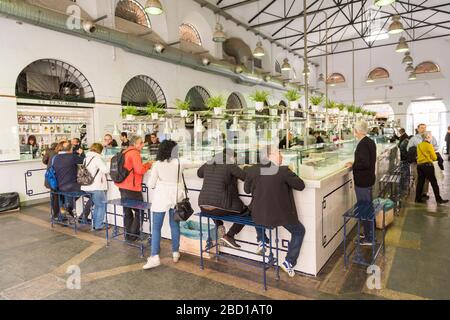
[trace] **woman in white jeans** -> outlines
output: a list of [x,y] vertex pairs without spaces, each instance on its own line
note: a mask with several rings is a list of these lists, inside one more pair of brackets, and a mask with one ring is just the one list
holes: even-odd
[[151,202],[152,210],[152,226],[151,249],[151,255],[142,269],[148,269],[156,267],[160,265],[160,260],[159,256],[160,252],[161,230],[166,212],[169,212],[169,218],[172,240],[172,248],[173,260],[176,264],[180,257],[179,249],[180,237],[180,231],[179,222],[174,221],[174,209],[177,203],[186,197],[182,177],[183,169],[198,167],[198,164],[189,164],[178,159],[178,150],[176,142],[169,140],[165,140],[159,146],[156,160],[151,169],[149,188],[154,189],[153,198]]
[[85,186],[81,186],[81,190],[90,193],[94,207],[92,217],[94,230],[101,230],[105,228],[104,222],[106,213],[106,201],[107,179],[106,174],[109,174],[109,169],[104,160],[101,154],[103,150],[103,146],[99,143],[95,143],[90,147],[90,151],[86,155],[84,162],[88,170],[94,179],[94,181],[91,185]]

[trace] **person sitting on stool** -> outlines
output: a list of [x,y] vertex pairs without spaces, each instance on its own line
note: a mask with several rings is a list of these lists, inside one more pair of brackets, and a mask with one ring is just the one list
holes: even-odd
[[432,144],[432,135],[430,131],[427,131],[422,134],[423,141],[417,147],[417,162],[418,182],[416,192],[416,197],[415,201],[419,203],[423,202],[422,198],[422,194],[426,178],[432,186],[436,201],[439,204],[447,203],[448,201],[441,198],[438,184],[436,178],[433,163],[435,161],[437,161],[437,157],[436,153]]

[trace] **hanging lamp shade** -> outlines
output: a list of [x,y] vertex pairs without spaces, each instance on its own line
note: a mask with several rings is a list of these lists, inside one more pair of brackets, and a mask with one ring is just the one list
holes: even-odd
[[413,59],[410,54],[409,52],[406,52],[404,57],[402,61],[402,64],[411,64],[413,63]]
[[302,74],[305,75],[305,74],[310,75],[310,71],[308,66],[306,66],[306,70],[305,68]]
[[371,77],[373,76],[369,75],[366,80],[366,83],[372,83],[376,81]]
[[416,80],[416,76],[415,72],[411,72],[408,78],[408,80],[412,80],[410,81],[415,80]]
[[391,34],[396,34],[400,33],[404,31],[404,28],[401,22],[400,21],[400,16],[397,15],[392,17],[392,22],[388,29],[388,33]]
[[406,41],[405,37],[400,37],[399,42],[397,45],[396,49],[396,53],[397,52],[401,53],[409,51],[409,47]]
[[218,22],[217,21],[215,28],[215,30],[213,34],[213,40],[214,42],[218,42],[220,43],[225,41],[226,40],[226,36],[224,32],[223,31],[223,26]]
[[395,0],[375,0],[374,4],[377,6],[381,7],[389,5],[395,2]]
[[411,65],[413,64],[408,64],[405,70],[407,72],[413,72],[415,70],[413,66]]
[[291,70],[291,65],[289,63],[288,58],[285,58],[283,61],[283,63],[281,67],[282,72],[283,71],[287,71]]
[[163,9],[162,5],[159,0],[147,0],[145,7],[145,12],[151,15],[159,15],[163,13]]
[[320,82],[325,82],[324,75],[321,73],[319,76],[317,81]]
[[253,56],[256,57],[263,57],[265,54],[264,47],[263,49],[261,41],[258,41],[255,48],[253,52]]

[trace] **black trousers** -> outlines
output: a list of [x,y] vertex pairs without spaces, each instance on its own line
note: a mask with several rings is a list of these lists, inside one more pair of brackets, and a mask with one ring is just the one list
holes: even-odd
[[[242,216],[250,214],[247,212],[242,213],[238,213],[217,208],[216,209],[210,210],[205,210],[203,209],[201,210],[211,215],[214,215],[220,217],[220,216],[229,215],[240,215]],[[227,233],[228,236],[233,238],[237,234],[243,229],[244,225],[234,223]],[[223,221],[219,220],[213,220],[217,227],[223,225]]]
[[51,194],[51,200],[52,210],[53,218],[58,218],[60,212],[59,197],[57,194]]
[[[126,232],[125,239],[130,240],[136,240],[140,232],[140,227],[143,218],[143,214],[141,210],[134,209],[128,208],[123,208],[124,216],[124,227]],[[119,189],[120,191],[122,201],[126,199],[130,200],[134,200],[143,201],[143,197],[142,192],[123,189]]]
[[429,181],[432,186],[435,197],[437,201],[443,200],[441,199],[440,193],[438,184],[436,178],[433,164],[418,164],[417,166],[418,178],[418,182],[416,192],[416,201],[420,201],[423,190],[424,184],[426,179]]

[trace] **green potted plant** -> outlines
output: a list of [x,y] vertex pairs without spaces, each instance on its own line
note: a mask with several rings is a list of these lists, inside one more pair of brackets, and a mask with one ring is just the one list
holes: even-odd
[[270,95],[270,93],[264,90],[257,90],[252,94],[250,95],[250,99],[255,102],[255,110],[259,111],[263,110],[264,106],[265,101],[266,102]]
[[325,105],[325,107],[328,111],[328,113],[335,114],[339,113],[339,109],[337,107],[337,103],[333,101],[329,100]]
[[362,117],[363,114],[362,113],[363,110],[362,107],[356,107],[354,113],[356,113],[356,115],[358,118]]
[[323,96],[321,95],[314,95],[316,96],[311,96],[309,99],[312,106],[313,112],[319,111],[319,107],[322,105],[323,101]]
[[135,120],[135,118],[139,113],[139,112],[136,106],[134,106],[127,104],[127,105],[122,111],[122,117],[124,117],[127,119],[125,120],[131,121]]
[[296,89],[290,89],[292,90],[288,90],[284,95],[285,98],[289,101],[289,105],[291,109],[298,109],[298,100],[299,100],[301,96],[298,90]]
[[213,110],[215,115],[220,115],[222,112],[222,110],[225,105],[225,98],[221,95],[217,95],[219,96],[212,96],[207,99],[206,104],[207,107],[210,111]]
[[349,114],[353,114],[355,111],[356,107],[353,105],[348,105],[347,108]]
[[147,114],[150,115],[152,120],[157,120],[159,119],[159,115],[163,115],[165,112],[164,107],[163,109],[163,104],[149,101],[147,105]]
[[185,100],[176,99],[175,103],[177,110],[181,111],[180,112],[180,116],[184,118],[186,118],[188,115],[190,108],[191,104],[191,100],[188,98],[189,99]]

